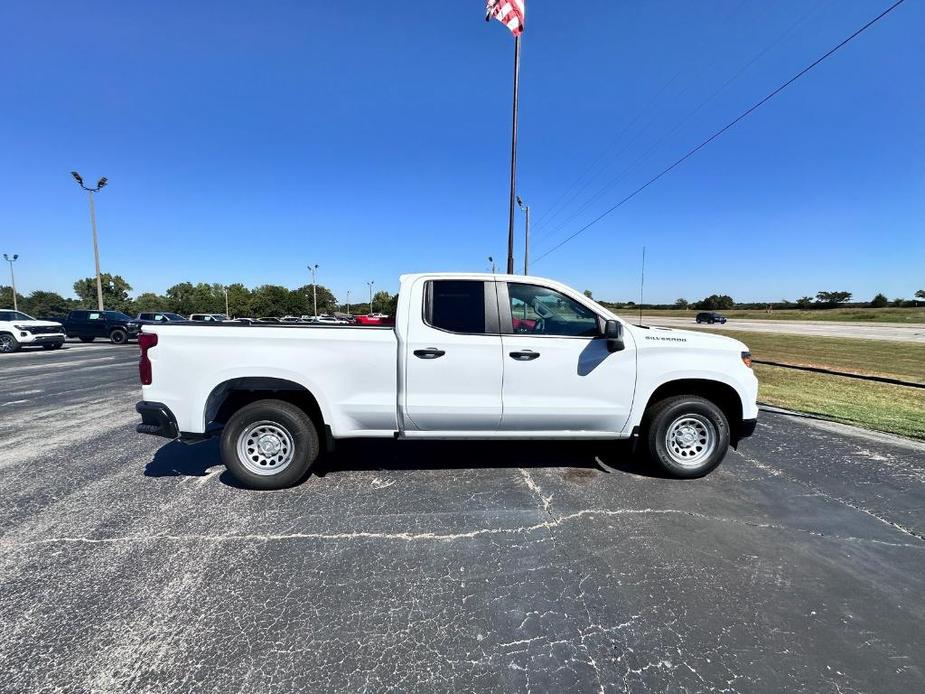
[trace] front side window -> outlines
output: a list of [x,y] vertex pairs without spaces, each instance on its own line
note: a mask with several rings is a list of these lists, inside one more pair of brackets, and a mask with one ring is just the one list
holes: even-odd
[[597,337],[600,332],[597,315],[590,309],[557,291],[541,286],[513,283],[508,283],[512,324],[511,328],[514,333],[576,337]]
[[102,314],[101,314],[97,312],[90,312],[87,316],[88,321],[89,320],[98,320],[102,319]]
[[433,280],[428,287],[429,298],[427,310],[427,322],[433,327],[452,332],[463,333],[486,333],[485,290],[484,282],[471,280]]

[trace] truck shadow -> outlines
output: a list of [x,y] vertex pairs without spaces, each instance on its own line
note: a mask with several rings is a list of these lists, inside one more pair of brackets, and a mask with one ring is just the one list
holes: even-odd
[[[649,477],[660,476],[625,444],[578,441],[428,441],[356,440],[338,441],[335,451],[321,455],[311,469],[311,476],[322,477],[357,471],[396,470],[449,470],[505,468],[570,468],[578,477],[593,471],[618,472]],[[221,465],[217,438],[194,445],[187,445],[174,440],[159,449],[144,470],[145,477],[205,477],[212,468]],[[229,486],[243,488],[230,473],[223,469],[218,480]]]

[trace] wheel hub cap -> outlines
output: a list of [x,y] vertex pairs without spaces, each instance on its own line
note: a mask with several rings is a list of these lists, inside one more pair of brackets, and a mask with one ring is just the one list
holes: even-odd
[[669,455],[675,463],[685,467],[698,467],[703,464],[709,459],[716,447],[718,439],[718,434],[712,421],[700,414],[688,414],[679,416],[668,426],[665,438],[665,447]]
[[253,423],[244,428],[237,438],[236,448],[239,461],[250,472],[260,475],[275,475],[288,467],[294,458],[294,440],[289,431],[280,423],[265,420]]

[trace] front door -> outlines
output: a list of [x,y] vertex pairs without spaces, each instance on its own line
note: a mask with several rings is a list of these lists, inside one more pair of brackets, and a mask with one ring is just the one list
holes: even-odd
[[499,286],[499,295],[504,365],[502,396],[503,412],[501,427],[502,431],[527,431],[620,433],[628,418],[635,390],[636,362],[635,348],[629,338],[624,351],[608,353],[606,340],[600,336],[602,319],[592,309],[558,291],[537,285],[510,282]]
[[423,307],[423,312],[410,314],[406,341],[403,346],[404,382],[403,422],[407,431],[497,431],[501,418],[502,354],[501,337],[498,333],[497,300],[494,282],[478,280],[422,280],[411,288],[411,307]]

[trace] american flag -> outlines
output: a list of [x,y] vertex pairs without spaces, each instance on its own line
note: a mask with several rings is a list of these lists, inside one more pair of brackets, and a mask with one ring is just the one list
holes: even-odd
[[493,17],[497,19],[508,27],[515,37],[520,36],[524,29],[525,7],[525,0],[488,0],[486,8],[486,21],[488,21]]

